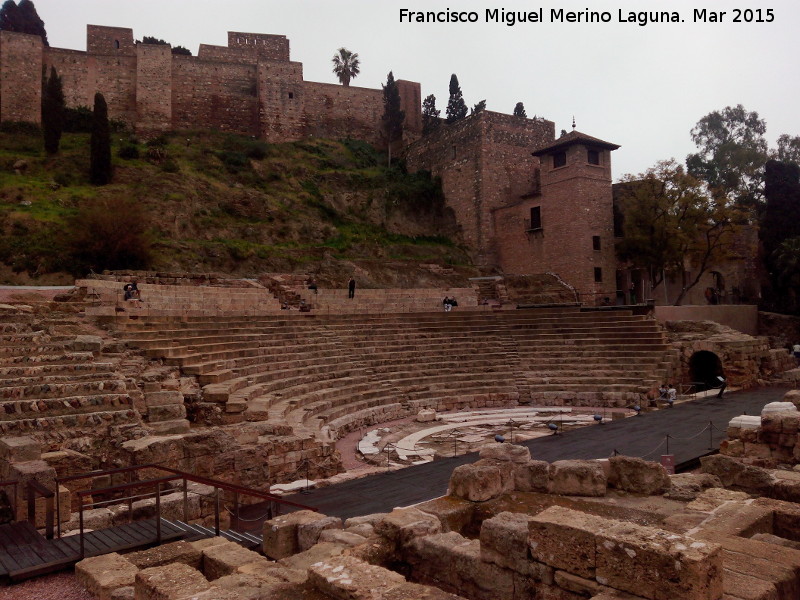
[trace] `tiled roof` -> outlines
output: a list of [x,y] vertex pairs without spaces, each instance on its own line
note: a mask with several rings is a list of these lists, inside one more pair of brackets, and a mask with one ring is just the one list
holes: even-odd
[[601,140],[578,131],[573,131],[559,138],[546,146],[535,150],[532,154],[535,156],[541,156],[570,146],[576,144],[582,144],[612,150],[617,150],[620,146],[612,143]]

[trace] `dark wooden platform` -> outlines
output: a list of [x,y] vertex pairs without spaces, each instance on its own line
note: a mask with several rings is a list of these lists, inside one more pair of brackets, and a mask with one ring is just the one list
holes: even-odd
[[[0,526],[0,580],[15,581],[59,570],[72,565],[80,560],[80,537],[75,535],[52,540],[48,540],[41,536],[30,523],[25,521]],[[105,529],[84,533],[84,544],[85,558],[115,552],[123,552],[151,546],[157,543],[156,520],[150,519],[120,525]],[[187,532],[169,521],[161,519],[161,542],[173,541],[187,536]]]

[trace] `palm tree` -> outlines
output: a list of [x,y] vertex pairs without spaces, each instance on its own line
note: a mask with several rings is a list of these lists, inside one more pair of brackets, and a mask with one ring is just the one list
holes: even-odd
[[360,72],[360,61],[357,53],[353,53],[342,46],[332,58],[333,66],[333,71],[343,86],[348,87],[350,83],[351,79],[355,78]]

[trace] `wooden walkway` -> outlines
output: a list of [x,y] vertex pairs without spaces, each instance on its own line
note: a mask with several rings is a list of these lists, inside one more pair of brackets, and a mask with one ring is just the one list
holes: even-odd
[[[0,580],[15,581],[62,569],[72,565],[80,560],[80,537],[76,535],[49,540],[40,535],[32,525],[25,521],[0,526]],[[85,557],[96,556],[112,552],[129,551],[157,544],[156,519],[150,519],[116,526],[110,528],[88,532],[84,534]],[[161,519],[161,535],[162,543],[187,537],[187,532],[169,521]]]
[[[677,467],[692,468],[700,457],[712,453],[726,437],[726,428],[731,418],[744,414],[758,415],[765,404],[781,399],[788,388],[771,387],[725,394],[724,398],[708,397],[681,403],[675,407],[598,425],[591,425],[557,435],[550,435],[527,441],[522,444],[530,449],[532,458],[551,462],[564,459],[588,459],[607,458],[616,451],[621,454],[659,461],[662,454],[667,454],[666,435],[670,436],[669,453],[674,454]],[[396,507],[407,506],[446,495],[450,475],[457,466],[478,460],[478,453],[472,453],[314,489],[307,495],[287,496],[287,500],[314,505],[322,513],[343,518],[390,511]]]

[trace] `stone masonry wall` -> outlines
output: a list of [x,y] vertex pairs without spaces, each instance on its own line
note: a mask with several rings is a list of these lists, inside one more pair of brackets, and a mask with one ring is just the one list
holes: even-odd
[[258,61],[259,102],[261,134],[267,141],[276,141],[301,138],[303,134],[304,104],[305,86],[303,80],[303,67],[301,63],[273,61],[263,59]]
[[67,106],[73,107],[82,106],[92,107],[93,103],[93,94],[88,91],[94,86],[89,84],[89,56],[84,52],[62,49],[50,48],[46,54],[46,62],[49,76],[50,66],[54,67],[61,78]]
[[309,82],[305,82],[303,86],[304,110],[305,114],[303,132],[303,137],[352,137],[365,140],[376,145],[381,144],[380,123],[383,112],[382,90]]
[[408,163],[410,171],[429,170],[433,175],[442,177],[443,190],[449,206],[455,211],[467,242],[477,248],[482,262],[496,262],[498,249],[493,240],[518,232],[507,232],[497,229],[492,215],[493,211],[522,201],[523,196],[533,194],[538,188],[538,160],[531,155],[532,150],[554,140],[554,123],[539,119],[526,119],[485,111],[450,126],[442,125],[438,131],[420,140],[408,149]]
[[137,108],[137,122],[140,128],[146,131],[165,131],[171,128],[172,106],[172,55],[170,46],[141,44],[137,46],[137,88],[136,92]]
[[2,30],[0,37],[0,112],[3,121],[20,121],[39,122],[41,106],[42,46],[41,38]]

